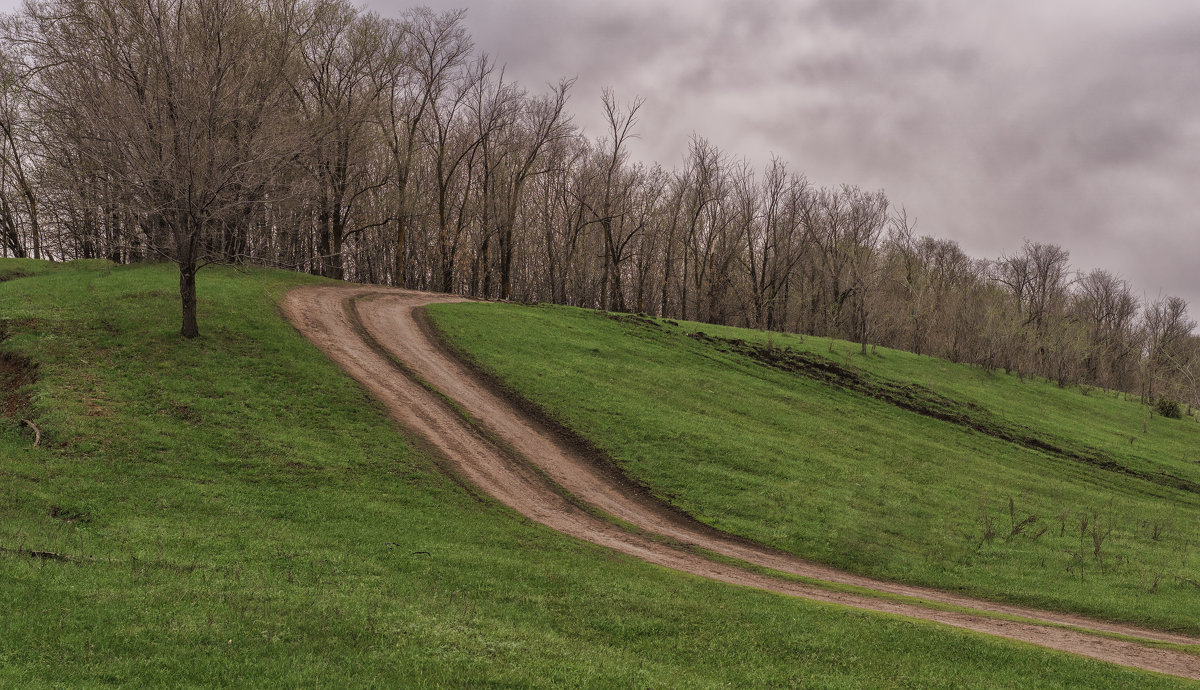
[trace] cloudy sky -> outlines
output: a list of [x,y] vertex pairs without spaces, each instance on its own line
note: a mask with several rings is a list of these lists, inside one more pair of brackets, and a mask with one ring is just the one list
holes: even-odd
[[[1018,250],[1024,238],[1062,244],[1078,269],[1107,268],[1129,280],[1141,295],[1180,294],[1200,316],[1200,4],[1192,0],[981,0],[811,0],[802,2],[621,0],[574,2],[559,0],[512,0],[469,4],[467,23],[478,47],[508,65],[508,74],[532,89],[561,76],[579,77],[571,102],[576,121],[597,136],[601,88],[611,85],[620,98],[645,97],[638,154],[669,167],[679,162],[694,131],[728,153],[761,166],[776,154],[820,184],[851,183],[884,190],[917,218],[919,232],[956,239],[974,256],[991,257]],[[390,15],[400,6],[386,0],[370,0],[369,7]],[[436,0],[434,9],[461,7],[463,2]]]
[[[761,167],[775,154],[818,183],[883,188],[917,220],[919,232],[956,239],[974,256],[993,257],[1018,250],[1024,238],[1062,244],[1080,269],[1107,268],[1129,280],[1141,295],[1179,294],[1200,314],[1200,5],[1192,0],[893,0],[603,0],[428,1],[437,10],[468,7],[467,24],[478,48],[507,64],[508,75],[534,90],[563,76],[579,77],[570,103],[577,124],[599,136],[600,89],[610,85],[622,99],[645,97],[636,154],[670,167],[680,162],[693,133]],[[409,4],[388,0],[367,0],[367,7],[394,16]],[[14,0],[0,0],[0,9],[15,7]]]

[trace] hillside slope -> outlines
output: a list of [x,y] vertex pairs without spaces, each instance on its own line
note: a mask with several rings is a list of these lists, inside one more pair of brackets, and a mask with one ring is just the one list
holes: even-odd
[[[185,343],[175,333],[177,275],[171,266],[115,267],[92,264],[22,265],[21,273],[42,275],[0,282],[1,350],[25,372],[36,366],[35,382],[3,380],[16,412],[0,421],[0,686],[132,684],[526,686],[867,686],[1176,687],[1173,680],[889,616],[868,615],[679,575],[551,532],[461,487],[428,455],[404,440],[377,405],[278,316],[276,302],[289,289],[314,279],[282,272],[211,270],[200,276],[202,338]],[[39,448],[16,417],[34,420],[45,434]],[[0,260],[0,276],[14,265]]]
[[553,307],[464,304],[428,308],[439,329],[454,345],[513,390],[592,442],[629,475],[662,499],[714,527],[855,572],[979,596],[1191,633],[1200,632],[1200,564],[1196,542],[1200,520],[1200,468],[1194,461],[1200,430],[1194,419],[1143,421],[1143,406],[1098,391],[1082,392],[892,350],[861,357],[850,343]]

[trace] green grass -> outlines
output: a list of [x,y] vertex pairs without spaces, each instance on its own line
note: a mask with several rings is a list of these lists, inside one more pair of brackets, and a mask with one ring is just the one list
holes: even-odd
[[561,536],[461,488],[400,436],[378,405],[278,316],[276,302],[290,288],[316,279],[280,272],[209,269],[199,277],[201,339],[183,342],[177,335],[177,275],[171,266],[109,267],[95,263],[26,269],[43,275],[0,283],[0,315],[10,332],[0,349],[35,361],[40,374],[25,412],[46,432],[40,449],[12,418],[0,424],[0,687],[103,685],[565,686],[1058,687],[1176,687],[1179,681],[916,621],[847,610],[685,576]]
[[[608,318],[606,314],[564,307],[462,304],[430,307],[430,313],[445,335],[479,364],[609,454],[622,469],[674,505],[715,527],[856,572],[995,599],[1200,634],[1200,494],[1176,487],[1200,482],[1200,425],[1193,420],[1151,419],[1144,435],[1141,405],[1098,392],[1082,392],[887,349],[862,357],[857,344],[697,324]],[[749,355],[753,347],[687,336],[697,331],[720,337],[819,355],[879,385],[941,398],[950,409],[1021,437],[1047,440],[1080,456],[1098,457],[1123,470],[1105,469],[914,412],[870,395],[769,366]],[[1037,516],[1014,536],[1012,526]]]

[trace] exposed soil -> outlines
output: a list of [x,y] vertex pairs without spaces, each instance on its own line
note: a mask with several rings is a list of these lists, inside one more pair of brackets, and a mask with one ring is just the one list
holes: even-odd
[[[0,351],[0,416],[18,420],[30,404],[29,394],[21,392],[22,388],[35,382],[37,375],[36,367],[30,360],[16,353]],[[0,343],[8,338],[10,326],[8,321],[0,320]]]
[[4,273],[0,273],[0,282],[5,282],[31,276],[34,274],[14,271],[15,272]]
[[1166,487],[1200,494],[1200,483],[1162,471],[1152,472],[1130,467],[1119,462],[1103,451],[1089,447],[1076,447],[1063,440],[1036,434],[1029,428],[1008,423],[976,404],[952,399],[918,384],[896,382],[855,367],[841,364],[818,354],[745,342],[741,340],[715,337],[700,332],[688,334],[692,338],[709,344],[717,349],[742,355],[761,365],[801,376],[858,393],[922,415],[968,428],[988,436],[1065,459]]
[[[1180,644],[1200,644],[1200,639],[1062,614],[988,602],[945,592],[871,579],[813,563],[709,528],[653,498],[567,431],[548,424],[476,372],[435,339],[420,323],[420,308],[428,303],[462,301],[450,296],[350,285],[302,287],[288,293],[282,304],[284,315],[308,338],[381,401],[399,424],[441,455],[445,467],[464,485],[478,489],[532,520],[568,534],[659,565],[724,582],[863,609],[908,616],[1018,640],[1133,667],[1200,679],[1200,656],[1087,634],[1094,631]],[[879,592],[1038,620],[1045,624],[1019,622],[836,591],[774,577],[702,556],[699,548],[761,567],[828,582],[849,584]],[[633,527],[625,529],[606,517],[611,516]]]
[[22,388],[34,382],[36,375],[36,369],[28,360],[21,356],[5,352],[0,352],[0,415],[17,420],[29,405],[30,399],[28,395],[21,392]]

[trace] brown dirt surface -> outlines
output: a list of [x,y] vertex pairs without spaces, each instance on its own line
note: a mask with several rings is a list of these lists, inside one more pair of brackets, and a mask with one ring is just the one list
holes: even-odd
[[27,359],[17,354],[8,352],[0,352],[0,416],[18,419],[30,405],[30,397],[27,391],[23,393],[23,388],[31,384],[36,380],[37,372],[36,367]]
[[[349,285],[300,287],[289,293],[281,304],[284,315],[304,335],[383,403],[395,421],[436,449],[456,479],[487,494],[526,517],[561,532],[669,568],[733,584],[862,609],[931,621],[1137,668],[1200,680],[1200,656],[1095,634],[1102,633],[1159,642],[1200,646],[1200,639],[1060,613],[990,602],[945,592],[864,577],[821,565],[715,530],[654,499],[569,435],[545,422],[453,354],[423,323],[420,308],[430,303],[463,301],[457,297],[375,287]],[[947,611],[908,602],[834,590],[778,577],[703,556],[702,550],[769,570],[977,611]],[[1000,614],[1024,618],[1031,622],[1007,620],[984,614]],[[468,414],[470,421],[446,401],[450,399]]]

